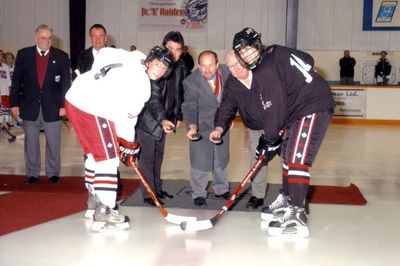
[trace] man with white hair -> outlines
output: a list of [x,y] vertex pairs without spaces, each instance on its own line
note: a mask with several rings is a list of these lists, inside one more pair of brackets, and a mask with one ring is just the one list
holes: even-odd
[[[236,90],[250,92],[251,88],[253,74],[251,70],[241,64],[238,59],[233,50],[229,50],[226,54],[225,61],[226,66],[229,68],[231,75],[228,79],[226,89],[224,96],[225,97],[233,98]],[[249,136],[249,141],[248,145],[250,158],[250,164],[253,165],[256,161],[254,156],[260,135],[264,133],[262,124],[257,122],[250,118],[246,118],[247,112],[243,107],[245,106],[238,103],[242,99],[237,98],[238,100],[233,102],[238,104],[233,108],[238,110],[242,117],[244,125],[248,128]],[[263,205],[266,193],[267,181],[267,167],[265,164],[259,171],[252,180],[251,185],[251,193],[252,195],[246,205],[246,208],[256,209]]]

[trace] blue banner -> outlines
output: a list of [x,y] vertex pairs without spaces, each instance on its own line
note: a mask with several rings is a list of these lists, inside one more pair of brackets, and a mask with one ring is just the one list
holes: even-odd
[[378,0],[364,0],[363,23],[363,31],[396,31],[400,30],[400,9],[398,5],[400,1]]

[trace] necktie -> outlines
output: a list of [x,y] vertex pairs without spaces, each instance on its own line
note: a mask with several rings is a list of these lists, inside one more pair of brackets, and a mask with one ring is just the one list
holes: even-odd
[[44,57],[46,52],[44,51],[40,51],[41,56]]
[[210,81],[209,79],[209,83],[214,93],[215,93],[215,86],[216,88],[215,80],[211,79]]

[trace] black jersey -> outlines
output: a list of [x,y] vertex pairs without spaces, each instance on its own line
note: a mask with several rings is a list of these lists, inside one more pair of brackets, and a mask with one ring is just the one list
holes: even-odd
[[264,114],[264,128],[267,139],[274,139],[278,137],[280,130],[284,129],[290,123],[301,117],[314,113],[329,110],[333,112],[334,104],[330,88],[326,81],[314,70],[314,61],[311,55],[298,50],[276,45],[272,45],[263,52],[263,58],[253,73],[253,82],[258,91],[259,97],[258,101],[261,103]]
[[214,123],[215,127],[222,127],[226,131],[229,127],[237,112],[239,112],[241,118],[245,126],[254,130],[262,130],[264,126],[264,121],[261,103],[260,104],[258,90],[255,89],[253,81],[250,89],[248,89],[238,80],[230,74],[224,86],[222,101],[217,111]]

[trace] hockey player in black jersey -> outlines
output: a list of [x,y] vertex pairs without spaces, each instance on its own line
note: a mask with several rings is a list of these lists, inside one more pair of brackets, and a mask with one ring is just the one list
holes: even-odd
[[[309,170],[315,159],[333,114],[334,105],[330,89],[327,83],[314,69],[314,59],[308,54],[298,50],[276,45],[266,47],[262,45],[260,34],[250,28],[246,28],[234,35],[233,48],[239,60],[253,72],[251,88],[257,97],[253,97],[256,101],[248,104],[249,113],[253,113],[256,108],[258,113],[262,113],[262,121],[265,134],[260,138],[256,153],[256,157],[263,153],[267,164],[279,152],[282,159],[282,189],[280,194],[272,204],[263,208],[261,218],[270,221],[268,231],[270,235],[277,235],[294,234],[304,237],[309,235],[304,207],[305,200],[308,193],[310,178]],[[219,112],[220,117],[230,117],[222,113],[229,112],[229,108],[224,110],[224,103],[222,103]],[[220,125],[225,129],[227,125],[216,118],[216,125]]]

